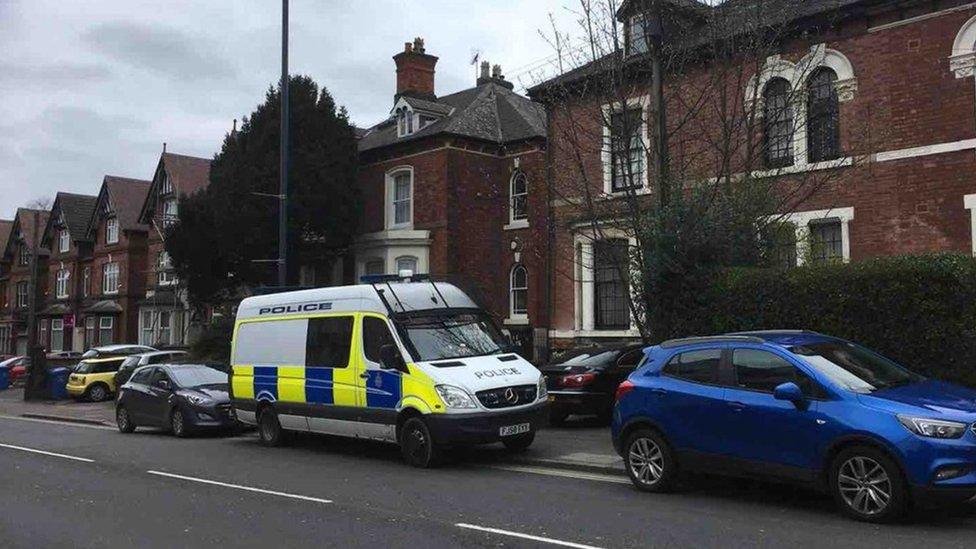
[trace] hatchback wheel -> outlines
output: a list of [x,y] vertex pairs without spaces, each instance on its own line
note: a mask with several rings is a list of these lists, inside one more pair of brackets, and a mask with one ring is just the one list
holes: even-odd
[[420,418],[415,417],[407,420],[401,428],[400,433],[400,445],[402,454],[406,462],[412,466],[420,468],[427,468],[434,467],[439,464],[440,453],[434,442],[426,423]]
[[127,409],[123,406],[118,406],[116,415],[118,428],[121,433],[131,433],[135,431],[136,425],[132,422]]
[[673,487],[677,467],[672,455],[670,447],[661,435],[651,429],[640,429],[628,437],[625,447],[625,457],[628,474],[633,484],[640,490],[651,492],[667,492]]
[[108,392],[104,385],[96,384],[89,388],[88,393],[88,399],[94,402],[100,402],[104,400],[108,397]]
[[856,447],[840,453],[834,461],[831,470],[831,488],[836,502],[843,513],[855,519],[868,522],[888,522],[899,518],[908,506],[908,492],[898,467],[895,462],[882,452],[870,447]]
[[186,423],[184,414],[181,410],[177,409],[171,413],[171,430],[174,436],[181,438],[187,437],[189,433],[189,429]]
[[285,434],[274,410],[269,407],[261,411],[258,421],[258,430],[261,443],[266,446],[281,446],[285,441]]

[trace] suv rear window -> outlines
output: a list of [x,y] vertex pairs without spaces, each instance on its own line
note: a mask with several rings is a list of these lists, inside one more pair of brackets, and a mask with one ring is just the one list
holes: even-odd
[[665,367],[663,371],[666,375],[697,383],[710,384],[718,384],[719,374],[719,369],[722,353],[722,349],[707,349],[681,353],[673,357]]

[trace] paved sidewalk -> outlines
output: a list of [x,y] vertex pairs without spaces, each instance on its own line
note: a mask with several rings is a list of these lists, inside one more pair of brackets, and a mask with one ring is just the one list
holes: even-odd
[[[470,449],[463,452],[469,460],[489,463],[531,465],[603,473],[624,473],[622,460],[613,450],[608,426],[583,418],[566,422],[564,426],[547,428],[538,433],[532,446],[525,453],[511,454],[498,445]],[[5,391],[0,391],[0,415],[14,416],[89,424],[115,426],[114,401],[97,403],[81,402],[73,400],[23,402],[23,388],[13,388]]]
[[15,416],[90,424],[101,424],[114,426],[114,402],[110,401],[97,403],[81,402],[69,399],[56,401],[44,400],[25,402],[23,398],[23,387],[15,387],[0,392],[0,415]]

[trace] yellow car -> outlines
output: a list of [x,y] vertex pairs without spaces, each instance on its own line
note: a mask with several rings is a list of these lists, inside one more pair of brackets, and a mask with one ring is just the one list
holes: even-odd
[[116,392],[115,375],[122,363],[126,359],[125,355],[107,358],[87,359],[83,360],[75,367],[73,372],[69,377],[66,388],[69,395],[76,398],[82,398],[93,401],[102,401],[107,399]]

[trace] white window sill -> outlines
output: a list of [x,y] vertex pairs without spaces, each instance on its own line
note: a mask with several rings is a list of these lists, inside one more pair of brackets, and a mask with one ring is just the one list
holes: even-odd
[[752,177],[759,178],[773,177],[785,175],[818,171],[853,166],[853,157],[845,157],[838,159],[808,164],[796,164],[781,168],[766,170],[752,172]]
[[529,325],[529,321],[527,316],[521,315],[515,315],[510,317],[503,320],[503,324],[507,326],[525,326]]
[[609,191],[606,187],[603,192],[599,197],[599,199],[606,200],[611,200],[631,196],[646,196],[651,194],[651,188],[645,185],[639,188],[633,189],[614,191]]
[[529,221],[526,219],[519,220],[514,220],[502,227],[504,231],[513,230],[524,229],[529,228]]

